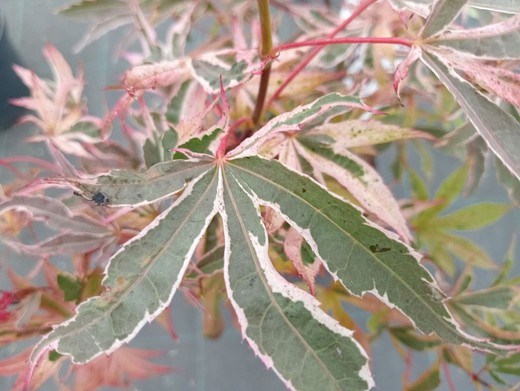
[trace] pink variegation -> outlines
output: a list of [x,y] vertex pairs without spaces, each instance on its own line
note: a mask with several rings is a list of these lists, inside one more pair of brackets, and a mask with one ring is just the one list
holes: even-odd
[[86,106],[82,96],[84,84],[83,72],[80,68],[78,76],[74,76],[70,67],[60,53],[54,46],[47,44],[43,51],[44,56],[49,64],[53,74],[53,81],[47,81],[40,78],[32,72],[18,65],[14,65],[14,70],[31,92],[31,96],[27,97],[12,99],[10,103],[35,111],[35,115],[29,114],[22,117],[21,122],[33,122],[40,130],[42,134],[30,138],[31,141],[49,141],[60,148],[63,152],[82,157],[89,157],[90,155],[83,146],[84,142],[91,144],[102,140],[101,135],[94,136],[72,129],[80,123],[90,124],[98,129],[101,123],[99,119],[85,114]]

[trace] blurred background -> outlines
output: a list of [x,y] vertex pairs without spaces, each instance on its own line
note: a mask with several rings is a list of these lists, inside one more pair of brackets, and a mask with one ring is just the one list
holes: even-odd
[[[72,1],[61,0],[2,0],[0,4],[0,157],[24,155],[46,158],[44,149],[36,144],[23,142],[33,131],[32,125],[13,125],[22,110],[8,104],[7,99],[25,95],[27,90],[11,70],[12,63],[16,63],[33,70],[41,77],[50,77],[51,73],[42,55],[42,47],[51,42],[66,58],[73,69],[80,66],[84,68],[89,112],[99,116],[112,105],[118,94],[109,95],[103,88],[118,83],[117,77],[128,67],[126,63],[115,58],[115,45],[123,31],[116,30],[87,47],[79,54],[73,54],[73,46],[79,41],[87,26],[79,24],[56,14],[56,10]],[[239,332],[233,326],[226,310],[226,329],[220,339],[210,340],[203,336],[202,313],[186,301],[180,292],[173,299],[173,322],[180,340],[174,341],[155,324],[147,325],[133,342],[131,346],[162,350],[166,353],[156,361],[176,367],[172,373],[133,385],[130,389],[147,390],[196,390],[200,391],[239,390],[283,390],[284,388],[272,371],[266,369],[242,340]],[[373,346],[372,364],[379,390],[391,391],[403,389],[401,377],[404,371],[404,362],[398,358],[390,341],[384,334]],[[520,214],[515,210],[497,224],[469,235],[475,240],[499,263],[503,260],[513,236],[520,225]],[[458,201],[451,207],[455,209],[478,201],[508,202],[507,194],[496,182],[493,171],[485,174],[479,190],[468,199]],[[2,266],[8,264],[19,272],[28,271],[34,266],[34,260],[18,255],[10,250],[0,247],[0,288],[7,291],[10,287]],[[460,164],[456,159],[435,151],[436,169],[431,188],[436,189],[443,178]],[[392,178],[389,168],[396,152],[391,147],[378,158],[378,165],[388,181]],[[416,354],[412,367],[418,374],[431,363],[427,354]],[[451,370],[459,390],[473,390],[466,376]],[[8,357],[23,347],[10,345],[0,348],[0,358]],[[11,390],[14,378],[0,378],[0,390]],[[0,167],[0,183],[5,183],[12,178],[7,170]],[[396,185],[392,187],[398,199],[407,195],[402,186]],[[479,275],[484,285],[493,276]],[[44,390],[55,390],[55,384],[47,384]],[[56,263],[63,268],[65,260],[55,259]],[[450,390],[444,380],[440,390]],[[517,262],[515,275],[520,274]],[[35,342],[31,339],[24,347]]]

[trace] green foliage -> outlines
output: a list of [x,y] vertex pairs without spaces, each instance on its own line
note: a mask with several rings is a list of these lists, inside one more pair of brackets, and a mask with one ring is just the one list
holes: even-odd
[[[90,21],[91,27],[77,48],[84,47],[119,26],[134,25],[126,41],[141,43],[141,50],[121,79],[122,96],[105,118],[93,118],[85,113],[82,73],[76,77],[60,53],[49,44],[43,51],[56,80],[46,81],[20,66],[14,69],[31,91],[31,97],[12,101],[35,112],[26,119],[38,128],[37,141],[45,140],[54,161],[39,168],[50,171],[36,181],[25,174],[0,189],[0,242],[26,256],[39,257],[45,286],[9,271],[13,291],[0,296],[0,344],[13,343],[26,336],[43,335],[31,353],[26,385],[36,389],[70,357],[79,377],[95,372],[89,391],[106,385],[122,387],[144,375],[135,368],[146,365],[150,376],[167,370],[145,360],[152,355],[125,347],[146,324],[155,320],[174,336],[168,310],[173,296],[180,288],[204,310],[204,335],[216,339],[225,327],[221,303],[228,303],[242,335],[259,359],[291,390],[365,390],[386,385],[370,367],[370,344],[386,332],[407,364],[402,388],[409,391],[435,390],[453,366],[477,384],[509,385],[511,376],[519,376],[520,329],[518,276],[511,276],[515,256],[514,243],[501,263],[465,234],[486,227],[517,211],[520,172],[519,73],[520,9],[506,1],[393,0],[361,2],[345,22],[338,21],[336,5],[268,2],[186,1],[145,0],[132,1],[81,0],[61,10],[65,16]],[[488,149],[495,155],[497,176],[511,196],[512,204],[483,202],[456,208],[463,195],[478,191]],[[430,182],[438,166],[429,151],[437,146],[463,161],[430,196]],[[411,199],[399,201],[383,179],[378,154],[396,145],[393,173]],[[287,36],[270,24],[270,9],[274,20],[292,18],[295,40],[270,48],[273,36]],[[27,244],[20,232],[32,229],[32,222],[43,222],[53,234]],[[410,377],[411,353],[434,356],[433,364]],[[114,119],[120,118],[129,148],[109,138]],[[65,256],[72,266],[67,273],[52,264],[56,255]],[[486,363],[475,373],[473,351],[486,353]],[[351,305],[370,314],[367,324],[351,315]],[[476,270],[492,273],[493,281],[482,288]],[[161,24],[171,24],[164,42],[155,31]],[[418,166],[409,158],[416,154],[422,159]],[[250,46],[252,42],[264,42],[264,48]],[[254,27],[259,17],[262,37]],[[126,376],[112,373],[127,368]],[[26,353],[12,359],[26,361]],[[197,47],[186,51],[187,42]]]

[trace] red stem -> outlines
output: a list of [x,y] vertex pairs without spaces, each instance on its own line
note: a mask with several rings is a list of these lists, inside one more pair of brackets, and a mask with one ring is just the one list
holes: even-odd
[[446,362],[442,361],[441,366],[442,364],[442,368],[445,374],[445,377],[447,381],[449,387],[451,391],[456,391],[456,389],[455,385],[451,376],[451,373],[448,366]]
[[394,37],[347,37],[343,38],[329,38],[318,40],[311,40],[307,41],[284,44],[279,46],[274,50],[281,51],[300,47],[311,46],[338,44],[364,43],[383,44],[397,44],[406,46],[411,47],[413,46],[413,42],[407,39]]
[[408,350],[405,360],[405,364],[406,364],[404,373],[403,374],[403,386],[407,387],[409,383],[411,372],[412,361],[412,357],[413,353],[412,350]]
[[49,162],[35,157],[23,155],[17,155],[19,156],[14,156],[3,158],[0,160],[7,163],[17,162],[21,162],[32,163],[45,169],[51,172],[58,173],[59,169],[56,166]]
[[[314,48],[306,59],[302,61],[299,65],[288,77],[270,98],[265,107],[268,108],[279,96],[291,81],[302,71],[323,48],[325,46],[319,46]],[[356,10],[352,14],[349,18],[348,18],[330,34],[327,38],[333,38],[341,31],[345,28],[367,8],[378,0],[366,0],[360,4]]]
[[222,158],[225,156],[226,152],[229,134],[229,130],[222,138],[220,142],[219,146],[216,153],[216,157],[218,158]]

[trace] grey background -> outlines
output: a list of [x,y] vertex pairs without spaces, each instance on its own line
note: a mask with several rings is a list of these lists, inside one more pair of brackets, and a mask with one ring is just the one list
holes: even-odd
[[[173,322],[180,338],[178,342],[173,341],[156,325],[147,325],[130,346],[158,349],[167,352],[158,362],[170,364],[176,368],[173,374],[134,384],[136,390],[283,390],[284,388],[272,371],[266,369],[241,339],[240,333],[232,327],[229,316],[226,320],[227,326],[221,338],[215,341],[203,338],[202,313],[185,301],[181,293],[177,293],[173,301]],[[54,10],[72,1],[56,0],[1,0],[0,12],[4,14],[11,42],[17,49],[25,66],[34,70],[39,76],[50,77],[50,71],[42,55],[42,47],[48,42],[56,46],[66,57],[73,68],[80,64],[84,67],[89,110],[92,114],[101,115],[106,104],[110,105],[121,92],[108,94],[102,88],[116,83],[118,75],[126,68],[126,64],[116,61],[113,50],[114,44],[122,32],[117,31],[89,46],[78,55],[72,53],[72,47],[79,39],[87,25],[76,24],[67,18],[55,15]],[[384,335],[373,344],[372,365],[379,390],[390,391],[401,389],[404,363],[397,355],[389,339]],[[517,209],[502,219],[500,223],[470,235],[498,262],[502,261],[513,236],[520,225],[520,214]],[[0,158],[20,154],[45,157],[45,151],[37,145],[25,143],[24,138],[32,132],[31,126],[23,125],[7,130],[0,130]],[[507,196],[501,187],[497,185],[492,170],[488,170],[480,188],[472,197],[457,201],[453,209],[479,201],[508,202]],[[445,176],[460,164],[456,159],[435,151],[436,171],[432,183],[432,190],[436,188]],[[0,265],[7,263],[19,271],[31,269],[35,262],[19,256],[6,249],[0,248]],[[389,168],[395,152],[391,147],[380,156],[378,163],[387,181],[391,178]],[[414,372],[418,373],[435,359],[434,355],[415,353],[413,364]],[[451,368],[452,376],[462,391],[474,389],[466,376]],[[13,382],[13,378],[0,378],[0,390],[8,390]],[[16,346],[0,347],[0,358],[11,355]],[[0,268],[0,289],[10,289],[4,273]],[[7,183],[11,177],[8,172],[0,167],[0,183]],[[493,277],[488,273],[480,273],[479,278],[483,286]],[[397,197],[403,197],[407,195],[401,186],[392,186]],[[361,322],[366,315],[353,309]],[[59,266],[65,266],[65,260],[55,259]],[[43,389],[52,391],[56,386],[49,384]],[[440,390],[449,390],[444,381]],[[515,275],[519,274],[517,262]]]

